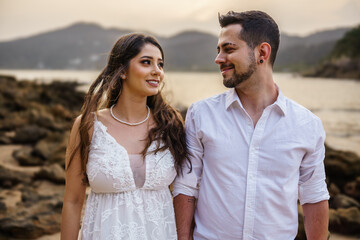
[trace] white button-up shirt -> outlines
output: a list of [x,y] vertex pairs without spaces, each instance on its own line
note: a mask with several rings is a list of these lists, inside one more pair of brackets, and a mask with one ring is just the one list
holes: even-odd
[[297,233],[298,219],[297,204],[298,198],[301,204],[318,202],[330,198],[326,186],[323,160],[325,151],[324,144],[325,134],[320,119],[303,107],[291,100],[283,96],[280,90],[276,102],[266,108],[263,112],[255,127],[250,117],[243,107],[234,88],[224,93],[195,103],[188,109],[186,120],[187,143],[190,151],[193,171],[189,174],[185,166],[184,176],[178,176],[174,184],[174,196],[182,194],[198,198],[195,214],[196,227],[194,231],[194,239],[225,239],[264,240],[268,239],[281,240],[287,240],[294,239]]

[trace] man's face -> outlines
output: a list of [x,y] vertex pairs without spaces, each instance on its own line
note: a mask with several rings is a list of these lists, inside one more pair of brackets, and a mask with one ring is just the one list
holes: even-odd
[[256,62],[254,52],[247,44],[247,43],[239,38],[239,34],[242,28],[240,24],[231,24],[221,29],[218,42],[218,54],[215,61],[219,66],[223,77],[223,83],[225,87],[232,88],[238,86],[238,85],[251,77],[256,70]]

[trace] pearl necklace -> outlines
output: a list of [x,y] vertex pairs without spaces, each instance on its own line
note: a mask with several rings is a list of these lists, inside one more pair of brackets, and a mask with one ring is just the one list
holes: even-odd
[[148,120],[148,119],[150,115],[150,108],[147,106],[146,106],[148,111],[147,115],[145,119],[139,122],[135,123],[131,123],[118,119],[113,113],[113,108],[115,105],[115,104],[110,107],[110,111],[111,115],[113,118],[121,123],[131,126],[136,126],[141,124]]

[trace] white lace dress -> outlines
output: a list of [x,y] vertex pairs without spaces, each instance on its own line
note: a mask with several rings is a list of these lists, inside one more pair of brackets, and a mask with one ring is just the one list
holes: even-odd
[[[94,124],[94,130],[90,146],[90,151],[87,166],[87,173],[91,190],[87,200],[81,231],[81,239],[86,240],[106,240],[115,239],[138,240],[166,240],[177,239],[174,213],[171,194],[168,187],[172,182],[176,176],[176,172],[174,168],[174,160],[169,150],[156,153],[148,154],[145,160],[146,168],[144,185],[140,188],[136,187],[130,165],[129,156],[125,148],[118,144],[114,138],[107,132],[107,128],[99,121],[95,119]],[[149,148],[149,151],[155,150],[157,144],[153,142]]]

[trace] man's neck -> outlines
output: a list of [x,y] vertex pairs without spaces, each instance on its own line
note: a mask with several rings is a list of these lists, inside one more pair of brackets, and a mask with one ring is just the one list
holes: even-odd
[[271,74],[267,76],[255,76],[252,78],[247,80],[235,88],[236,92],[239,97],[244,108],[251,118],[255,127],[257,122],[260,118],[262,114],[264,109],[268,106],[272,104],[276,101],[278,95],[278,91],[277,87],[274,82]]

